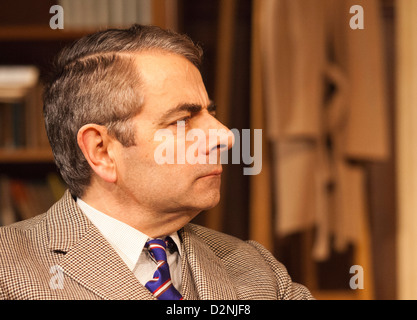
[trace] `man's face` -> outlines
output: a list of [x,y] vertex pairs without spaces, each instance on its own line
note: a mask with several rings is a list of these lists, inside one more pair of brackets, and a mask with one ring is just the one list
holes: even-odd
[[[208,96],[199,71],[196,67],[183,57],[172,54],[152,52],[136,54],[136,61],[142,84],[141,91],[144,97],[143,109],[133,120],[135,131],[136,146],[121,148],[117,155],[117,183],[124,195],[124,201],[139,206],[146,210],[161,213],[187,212],[193,216],[202,210],[208,209],[216,205],[220,199],[221,165],[219,159],[221,142],[223,151],[230,148],[233,143],[231,136],[224,136],[214,141],[209,141],[209,129],[226,130],[230,133],[214,116],[213,105]],[[192,152],[207,159],[205,164],[191,164],[186,161],[182,164],[177,163],[177,151],[187,150],[192,144],[195,148],[197,138],[193,141],[186,141],[185,136],[179,132],[187,133],[192,129],[199,129],[205,133],[206,139]],[[165,142],[167,146],[172,146],[173,150],[166,150],[173,152],[175,164],[158,164],[155,160],[155,151],[162,142],[155,140],[155,134],[162,129],[168,129],[172,136],[170,143]],[[218,160],[216,164],[209,163],[209,156],[213,157],[213,152]]]

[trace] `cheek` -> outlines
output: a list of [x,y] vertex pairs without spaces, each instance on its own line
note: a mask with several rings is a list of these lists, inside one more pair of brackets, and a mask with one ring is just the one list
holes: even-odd
[[[180,189],[189,184],[191,180],[186,177],[192,178],[196,169],[195,165],[188,163],[186,157],[187,151],[193,142],[186,142],[184,137],[174,136],[170,130],[168,131],[163,131],[150,138],[138,140],[136,146],[127,149],[123,157],[124,169],[124,180],[128,179],[141,186],[147,186],[147,188],[154,190],[156,186],[163,188]],[[198,148],[199,143],[195,141],[193,146]],[[197,152],[193,153],[194,159]]]
[[157,141],[157,135],[145,134],[146,130],[142,130],[142,133],[137,134],[136,141],[136,148],[133,155],[131,153],[130,158],[134,157],[136,162],[151,165],[155,162],[154,159],[155,151],[158,146],[161,142]]
[[150,149],[150,154],[147,155],[148,161],[151,156],[156,165],[173,164],[175,159],[175,140],[170,130],[164,129],[157,131],[152,142],[152,147],[148,149]]
[[188,163],[186,155],[190,146],[193,145],[193,142],[189,142],[187,138],[186,140],[185,129],[178,126],[175,136],[170,130],[166,129],[161,130],[156,133],[151,150],[152,154],[148,154],[148,158],[153,158],[156,165],[163,165],[167,164],[170,165],[176,164],[180,165],[184,165]]

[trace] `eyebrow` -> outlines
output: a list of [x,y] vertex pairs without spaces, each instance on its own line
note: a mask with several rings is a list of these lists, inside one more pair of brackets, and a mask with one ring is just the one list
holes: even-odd
[[[198,113],[202,111],[203,109],[202,105],[198,104],[190,103],[180,103],[175,107],[165,112],[161,117],[159,123],[161,125],[165,123],[170,120],[173,116],[182,112]],[[207,107],[207,111],[210,113],[215,113],[216,109],[216,104],[212,101],[211,100],[209,104]]]

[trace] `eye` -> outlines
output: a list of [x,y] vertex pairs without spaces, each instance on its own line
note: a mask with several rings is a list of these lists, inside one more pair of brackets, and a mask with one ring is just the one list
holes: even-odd
[[183,117],[182,119],[176,121],[179,122],[185,122],[185,123],[189,122],[189,121],[191,118],[191,116],[185,116],[187,117]]
[[171,123],[170,125],[173,126],[177,126],[175,125],[182,126],[186,126],[188,123],[190,119],[191,121],[191,116],[187,116],[185,117],[184,117]]

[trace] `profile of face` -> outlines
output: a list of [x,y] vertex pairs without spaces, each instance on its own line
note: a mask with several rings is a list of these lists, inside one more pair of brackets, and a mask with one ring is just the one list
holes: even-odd
[[[199,70],[184,57],[174,54],[155,52],[144,52],[136,55],[135,60],[142,85],[139,89],[145,98],[141,112],[132,119],[135,132],[136,145],[128,147],[121,146],[115,150],[115,158],[117,179],[115,183],[122,192],[125,202],[140,206],[150,212],[166,213],[183,212],[190,215],[190,219],[201,211],[211,208],[219,202],[222,167],[220,163],[220,153],[230,149],[233,143],[233,137],[228,129],[215,118],[214,106],[208,96]],[[187,150],[192,144],[195,148],[195,141],[186,141],[180,132],[188,132],[193,129],[198,129],[205,134],[206,139],[193,151],[208,159],[206,163],[190,163],[158,164],[155,160],[155,151],[162,142],[155,139],[155,135],[160,129],[171,130],[173,139],[173,153],[176,160],[179,150]],[[226,134],[213,141],[209,136],[209,129],[215,129]],[[216,153],[217,163],[208,160],[213,158],[213,153]],[[179,131],[178,125],[182,126]]]

